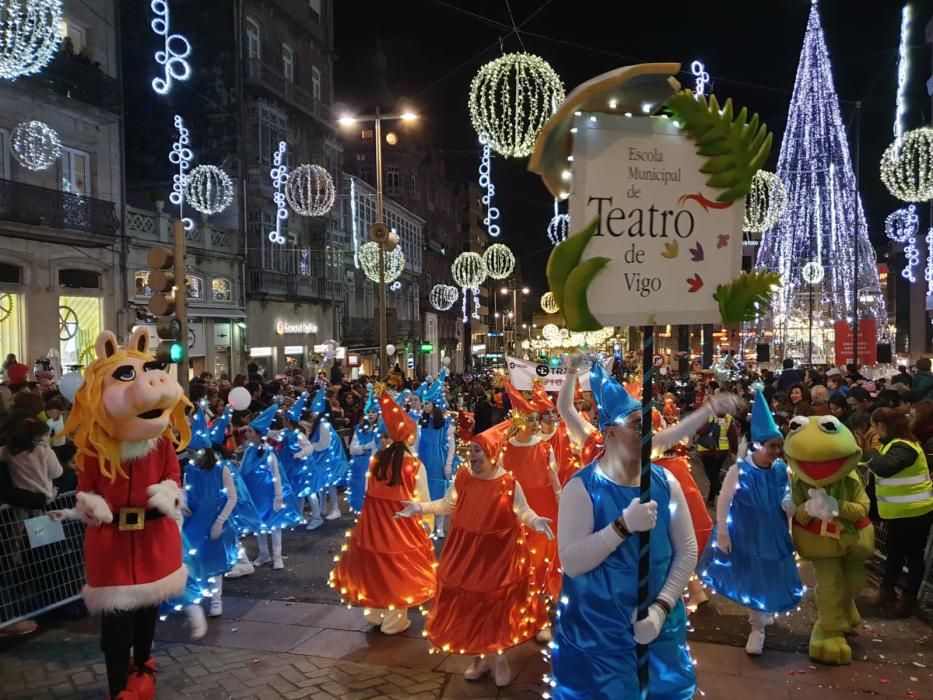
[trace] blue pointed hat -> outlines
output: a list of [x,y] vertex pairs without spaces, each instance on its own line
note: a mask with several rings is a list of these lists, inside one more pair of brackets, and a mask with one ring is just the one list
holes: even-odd
[[396,401],[400,406],[404,407],[407,402],[412,395],[412,391],[409,389],[405,389],[396,397]]
[[379,408],[378,403],[374,396],[374,392],[373,385],[371,384],[368,391],[368,396],[364,406],[364,413],[374,412],[379,413]]
[[279,409],[279,402],[274,402],[251,421],[249,425],[261,435],[265,435],[269,430]]
[[292,406],[286,413],[287,417],[292,421],[296,423],[300,420],[303,412],[307,404],[310,397],[309,393],[305,391],[299,397]]
[[610,425],[636,411],[640,410],[642,404],[634,398],[612,377],[607,372],[601,361],[597,359],[593,364],[590,373],[590,386],[597,404],[599,428],[603,430]]
[[421,383],[421,385],[415,390],[414,395],[423,401],[430,387],[429,382],[426,380]]
[[214,423],[210,428],[210,435],[211,443],[215,445],[222,445],[226,438],[226,433],[230,423],[233,410],[232,407],[228,407],[223,413]]
[[327,407],[326,394],[325,388],[321,387],[316,393],[309,409],[311,412],[322,416],[326,411]]
[[422,401],[429,401],[443,411],[447,409],[447,403],[443,391],[444,380],[446,379],[446,370],[442,370],[426,392],[422,397]]
[[188,447],[193,450],[209,449],[212,445],[204,407],[199,405],[193,417],[191,425],[191,437]]
[[775,439],[783,439],[783,435],[779,429],[775,421],[771,410],[762,392],[758,391],[756,393],[751,414],[751,437],[753,442],[762,443],[768,440]]

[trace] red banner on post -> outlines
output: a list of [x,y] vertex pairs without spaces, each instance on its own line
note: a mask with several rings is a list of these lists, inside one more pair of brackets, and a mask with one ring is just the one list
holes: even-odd
[[[859,364],[866,365],[874,365],[877,361],[877,325],[875,319],[860,319],[858,333],[858,346],[857,359]],[[856,354],[854,350],[853,334],[851,325],[845,321],[834,321],[835,337],[835,364],[839,366],[854,362]]]

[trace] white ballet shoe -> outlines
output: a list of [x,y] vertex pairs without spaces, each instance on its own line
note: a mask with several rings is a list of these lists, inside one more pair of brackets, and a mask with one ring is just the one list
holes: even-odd
[[464,678],[467,680],[477,680],[484,676],[490,669],[489,661],[488,657],[484,658],[476,657],[470,665],[464,672]]
[[190,629],[190,638],[193,640],[198,640],[204,637],[208,628],[207,621],[202,607],[198,604],[192,604],[185,607],[185,611]]

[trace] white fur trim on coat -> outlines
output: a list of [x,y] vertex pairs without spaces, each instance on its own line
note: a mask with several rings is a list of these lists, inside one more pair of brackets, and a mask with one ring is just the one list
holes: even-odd
[[158,445],[160,438],[153,438],[153,439],[134,442],[125,442],[121,443],[121,461],[132,461],[143,457],[150,453]]
[[147,487],[147,493],[150,497],[146,505],[150,508],[157,509],[167,516],[176,519],[180,516],[180,512],[183,498],[181,489],[174,480],[168,479],[157,484],[153,484]]
[[112,523],[113,519],[113,513],[103,497],[97,494],[90,492],[79,492],[76,496],[76,505],[74,510],[77,517],[81,519],[85,524],[92,526],[98,526],[104,523]]
[[131,610],[155,606],[164,601],[176,597],[182,593],[186,585],[188,573],[186,566],[182,564],[175,572],[157,581],[145,584],[118,586],[94,587],[85,584],[82,594],[86,606],[91,613],[108,612],[122,610]]

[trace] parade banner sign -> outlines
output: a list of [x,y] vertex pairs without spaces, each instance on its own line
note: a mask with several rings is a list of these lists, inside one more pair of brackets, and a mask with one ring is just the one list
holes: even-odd
[[[566,370],[563,366],[553,367],[544,363],[536,363],[513,357],[507,357],[507,362],[510,383],[517,389],[521,391],[531,391],[536,380],[543,382],[543,388],[549,392],[558,392],[563,384]],[[579,372],[578,377],[582,391],[590,391],[589,372]],[[607,370],[611,369],[614,358],[610,356],[603,361]]]
[[[590,311],[600,324],[618,326],[665,324],[708,324],[721,322],[720,309],[713,295],[719,285],[731,282],[740,274],[744,197],[728,202],[716,201],[720,191],[707,186],[708,175],[700,171],[708,159],[696,153],[697,144],[685,135],[672,119],[583,114],[577,118],[573,152],[571,219],[579,226],[598,221],[579,264],[595,268],[584,297]],[[568,289],[564,304],[576,302]]]

